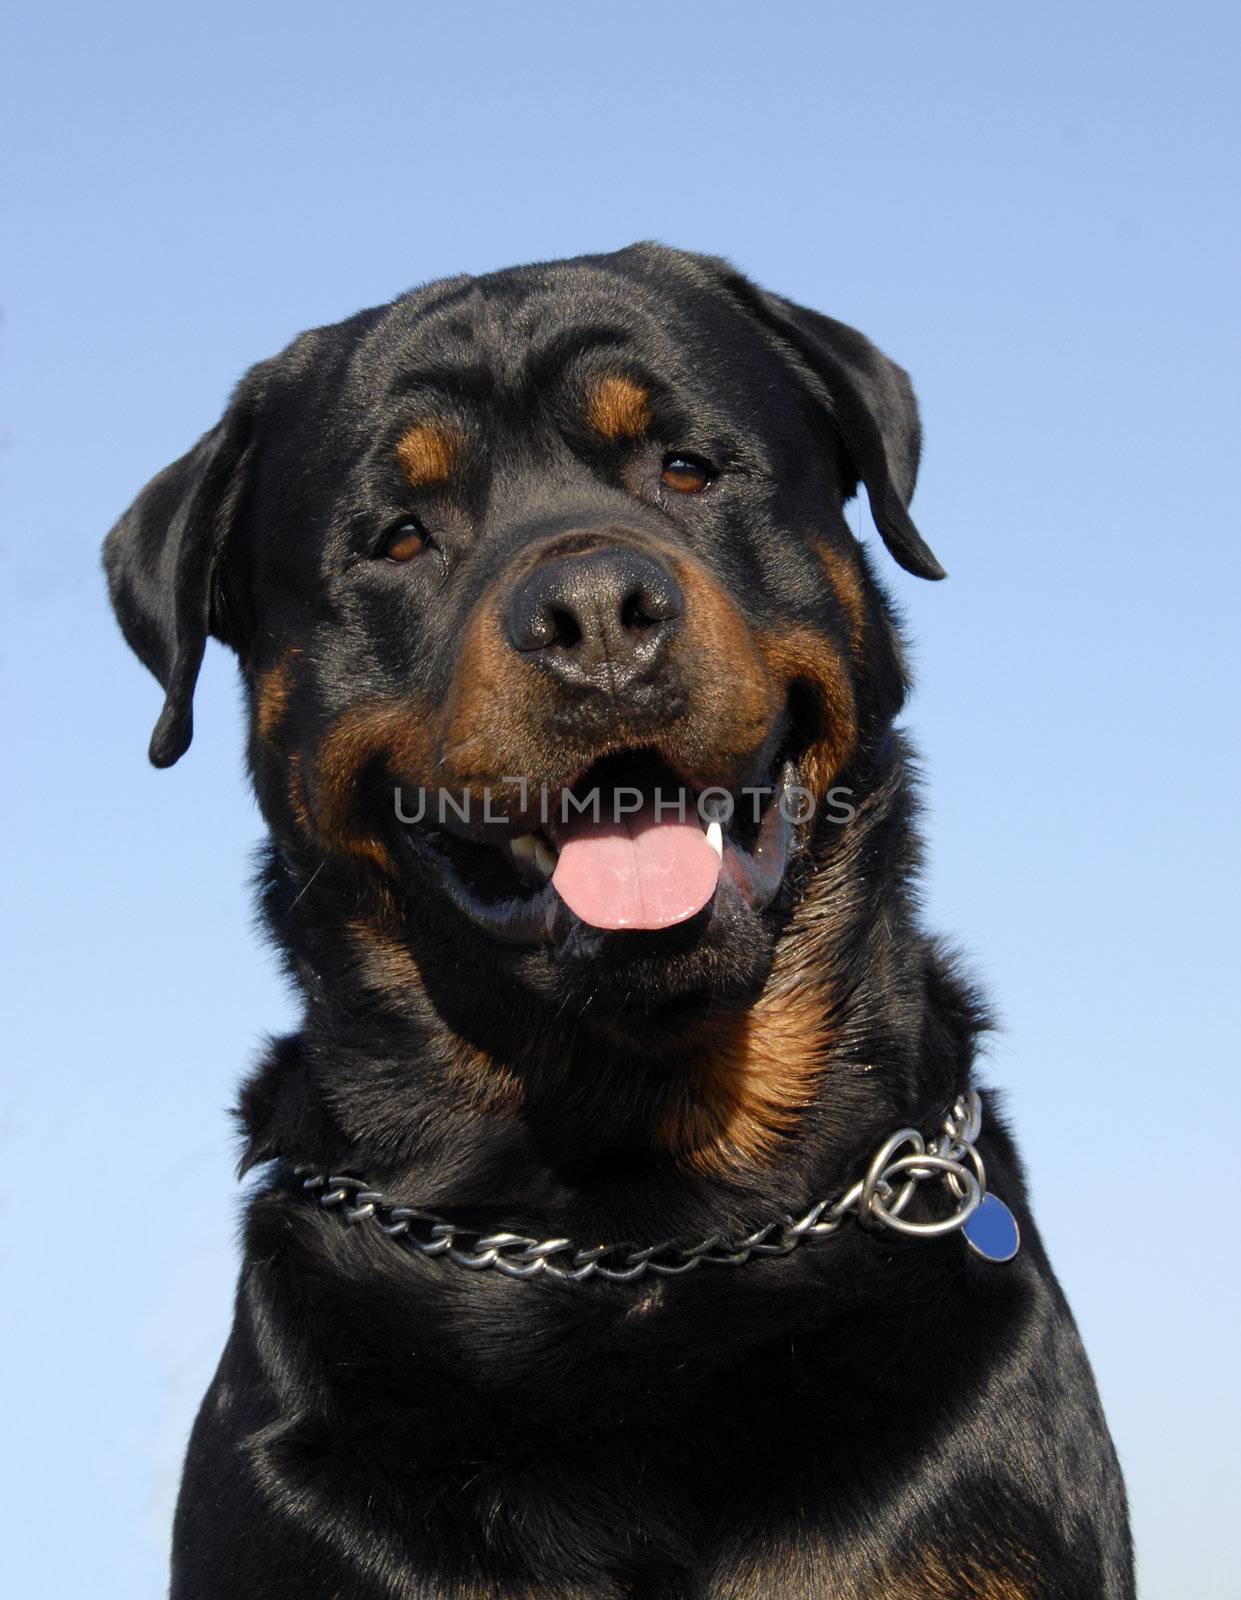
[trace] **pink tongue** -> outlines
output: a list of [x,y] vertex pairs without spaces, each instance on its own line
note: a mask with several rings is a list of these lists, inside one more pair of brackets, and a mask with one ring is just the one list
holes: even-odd
[[558,863],[551,882],[562,899],[583,921],[601,929],[660,929],[683,921],[700,911],[715,891],[721,864],[696,817],[683,821],[668,812],[657,819],[652,804],[617,821],[574,818],[560,844]]

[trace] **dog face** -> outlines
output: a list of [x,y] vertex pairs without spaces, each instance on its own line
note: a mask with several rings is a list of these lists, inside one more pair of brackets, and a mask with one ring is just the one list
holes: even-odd
[[446,942],[480,976],[635,1014],[761,989],[778,932],[808,875],[800,867],[842,775],[888,726],[905,691],[899,649],[886,605],[843,518],[844,501],[864,482],[881,536],[901,565],[927,578],[943,575],[905,512],[916,469],[919,427],[906,376],[854,331],[759,291],[720,262],[643,245],[619,253],[440,283],[301,339],[247,376],[218,427],[151,484],[108,538],[105,564],[125,635],[168,692],[150,751],[157,766],[176,760],[190,742],[192,689],[209,632],[237,650],[251,699],[251,768],[277,846],[307,869],[339,872],[419,941]]

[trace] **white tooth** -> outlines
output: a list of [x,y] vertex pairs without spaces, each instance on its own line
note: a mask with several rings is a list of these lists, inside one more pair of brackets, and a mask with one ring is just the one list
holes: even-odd
[[545,877],[550,878],[554,872],[557,864],[558,856],[540,839],[536,843],[533,854],[534,865]]
[[510,842],[511,854],[519,860],[528,862],[534,859],[539,843],[537,836],[531,832],[513,838]]
[[723,835],[721,823],[713,818],[708,824],[706,830],[707,842],[721,860],[723,855]]

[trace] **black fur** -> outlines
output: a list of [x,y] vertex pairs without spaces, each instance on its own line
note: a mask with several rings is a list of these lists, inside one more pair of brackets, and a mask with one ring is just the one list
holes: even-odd
[[[956,1236],[916,1244],[854,1227],[789,1257],[634,1284],[522,1282],[414,1255],[370,1227],[347,1226],[300,1195],[290,1164],[348,1173],[470,1224],[594,1242],[740,1232],[848,1186],[886,1135],[907,1123],[932,1131],[971,1078],[980,1004],[917,919],[915,814],[907,750],[892,726],[906,683],[892,609],[843,521],[843,503],[862,482],[888,550],[913,573],[943,576],[908,515],[920,438],[909,379],[853,330],[758,290],[721,262],[640,245],[627,252],[437,284],[300,340],[246,377],[220,426],[148,488],[108,539],[106,566],[124,634],[167,691],[150,758],[166,766],[190,744],[192,690],[208,632],[235,648],[253,701],[251,768],[272,836],[261,883],[266,922],[304,999],[303,1027],[275,1044],[241,1098],[245,1168],[264,1167],[249,1206],[234,1330],[194,1429],[175,1526],[173,1600],[476,1597],[945,1597],[1120,1600],[1134,1593],[1123,1487],[1086,1358],[1029,1214],[1013,1144],[988,1094],[983,1149],[991,1185],[1020,1217],[1023,1252],[1006,1266],[978,1261]],[[694,559],[759,639],[797,628],[850,671],[856,726],[839,772],[856,814],[804,828],[771,904],[717,908],[654,936],[562,928],[553,944],[499,941],[477,927],[421,856],[407,862],[385,806],[389,783],[410,774],[384,749],[349,768],[350,822],[329,830],[324,737],[361,709],[407,701],[424,720],[457,693],[463,642],[497,584],[568,529]],[[780,1126],[768,1158],[669,1147],[659,1131],[686,1095],[687,1064],[723,1024],[743,1028],[779,984],[824,996],[806,1031],[815,1089]],[[579,399],[617,361],[651,397],[650,439],[605,444],[582,433]],[[430,405],[443,428],[472,439],[453,485],[410,492],[392,463],[395,441]],[[833,715],[812,669],[791,681],[782,750],[804,765]],[[640,702],[613,707],[639,745],[674,718],[696,663],[681,657]],[[675,504],[657,490],[659,458],[677,449],[723,462],[713,494]],[[551,700],[522,724],[532,742],[561,722],[586,757],[607,747],[586,706]],[[427,553],[399,569],[380,559],[385,530],[416,515]],[[855,613],[825,577],[823,546],[856,576]]]

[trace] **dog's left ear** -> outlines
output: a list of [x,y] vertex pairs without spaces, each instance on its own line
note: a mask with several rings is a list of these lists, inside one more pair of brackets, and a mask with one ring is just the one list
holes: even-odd
[[917,404],[908,375],[857,331],[819,313],[762,290],[737,273],[728,274],[728,287],[743,305],[800,357],[800,362],[820,383],[819,398],[826,403],[858,480],[865,484],[874,522],[889,552],[905,570],[926,579],[941,579],[947,575],[913,523],[907,508],[916,481],[921,442]]
[[104,544],[104,564],[113,606],[128,644],[163,685],[166,699],[149,744],[150,761],[159,768],[173,765],[192,741],[192,698],[209,633],[236,648],[239,640],[231,635],[222,580],[226,556],[253,451],[260,390],[253,373],[239,387],[221,421],[186,454],[155,477],[110,532]]

